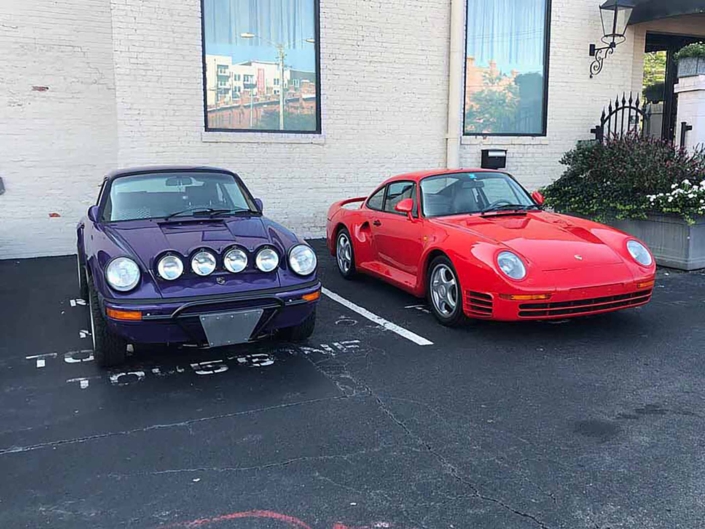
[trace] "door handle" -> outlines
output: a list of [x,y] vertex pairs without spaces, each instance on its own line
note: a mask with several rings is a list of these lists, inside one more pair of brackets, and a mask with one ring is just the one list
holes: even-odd
[[373,223],[374,226],[381,226],[382,222],[378,220],[374,220]]

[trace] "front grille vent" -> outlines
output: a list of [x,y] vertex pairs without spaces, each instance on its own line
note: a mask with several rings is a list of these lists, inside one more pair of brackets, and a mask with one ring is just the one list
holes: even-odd
[[466,291],[464,308],[466,313],[471,316],[481,318],[488,318],[492,316],[493,310],[493,300],[491,295],[484,293],[470,291]]

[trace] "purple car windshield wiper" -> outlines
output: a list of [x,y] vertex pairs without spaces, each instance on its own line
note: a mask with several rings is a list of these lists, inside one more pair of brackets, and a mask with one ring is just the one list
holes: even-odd
[[169,220],[173,218],[189,214],[192,216],[208,216],[212,218],[217,215],[236,214],[245,212],[250,213],[254,213],[247,209],[217,209],[198,206],[186,209],[172,213],[166,216],[163,220]]

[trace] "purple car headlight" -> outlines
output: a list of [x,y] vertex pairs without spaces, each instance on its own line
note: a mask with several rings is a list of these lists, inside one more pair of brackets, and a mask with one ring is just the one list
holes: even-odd
[[191,262],[192,269],[198,276],[206,276],[211,274],[216,269],[216,259],[213,253],[203,250],[194,255]]
[[274,271],[277,267],[279,263],[279,256],[273,249],[269,248],[264,248],[257,253],[256,260],[256,265],[259,270],[263,272],[270,272]]
[[182,275],[184,268],[182,260],[178,257],[174,255],[165,255],[159,262],[157,267],[159,275],[163,279],[170,281],[176,280]]
[[304,276],[310,275],[315,271],[317,264],[317,259],[314,251],[308,245],[300,244],[292,248],[289,253],[289,264],[293,272],[299,275]]
[[106,280],[110,287],[119,292],[126,292],[135,288],[140,280],[140,271],[138,266],[132,259],[124,257],[118,257],[110,262],[106,268],[105,274]]
[[230,250],[225,254],[224,259],[224,265],[226,269],[232,273],[238,273],[244,270],[248,263],[248,258],[246,253],[242,250],[238,248],[235,248]]

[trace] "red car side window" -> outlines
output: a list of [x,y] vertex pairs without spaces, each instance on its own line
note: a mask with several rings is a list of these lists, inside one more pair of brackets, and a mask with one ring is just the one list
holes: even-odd
[[386,187],[382,187],[375,193],[369,198],[366,205],[370,209],[381,211],[383,206],[384,194]]

